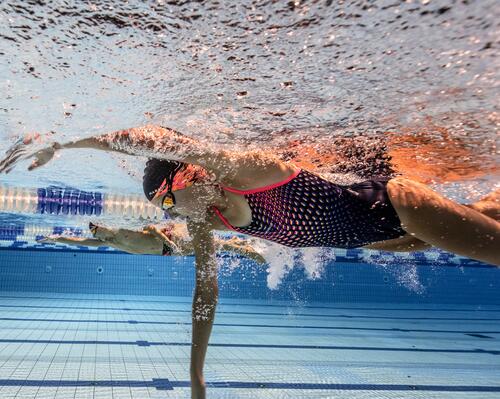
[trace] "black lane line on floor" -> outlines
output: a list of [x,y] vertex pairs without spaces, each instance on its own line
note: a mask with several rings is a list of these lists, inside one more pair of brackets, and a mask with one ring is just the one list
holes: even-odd
[[[402,352],[437,353],[454,353],[481,354],[500,355],[500,350],[474,349],[433,349],[396,347],[344,346],[310,345],[283,345],[261,344],[238,344],[216,343],[209,343],[209,346],[214,347],[249,348],[288,349],[339,350],[379,351]],[[153,342],[140,340],[134,341],[115,341],[93,340],[42,340],[4,339],[0,339],[0,343],[12,343],[21,344],[25,343],[38,344],[49,344],[90,345],[134,345],[142,347],[159,346],[191,346],[191,343],[185,342]]]
[[[229,298],[221,298],[220,305],[229,306],[279,307],[286,308],[302,308],[321,309],[344,310],[371,310],[394,311],[429,311],[464,312],[500,312],[500,309],[470,309],[442,308],[438,309],[434,308],[385,308],[379,307],[375,308],[365,307],[352,307],[318,306],[283,304],[254,304],[224,303],[224,299],[231,299]],[[191,305],[192,301],[190,297],[188,300],[162,300],[156,300],[146,301],[130,299],[125,299],[75,298],[49,297],[27,296],[12,296],[0,295],[0,298],[23,299],[35,299],[58,300],[81,301],[95,301],[118,302],[126,302],[159,303],[179,303]]]
[[464,334],[473,337],[484,339],[496,339],[493,337],[481,334],[471,333],[466,333]]
[[[299,313],[293,313],[292,316],[309,317],[334,318],[357,319],[371,319],[394,320],[426,320],[449,321],[492,321],[490,322],[500,321],[500,318],[450,318],[428,317],[404,317],[382,316],[350,315],[307,314]],[[124,311],[137,312],[135,311],[182,313],[191,314],[192,310],[168,309],[129,308],[101,307],[67,306],[52,306],[30,305],[0,305],[0,308],[9,308],[60,309],[83,310]],[[289,313],[252,312],[222,311],[218,311],[217,314],[251,315],[274,316],[290,316]]]
[[[292,325],[251,324],[221,323],[213,323],[213,326],[233,327],[266,328],[302,329],[337,330],[372,331],[408,332],[411,333],[453,333],[463,334],[467,333],[478,334],[500,334],[500,331],[471,331],[449,330],[408,329],[400,328],[386,328],[364,327],[329,326]],[[0,321],[11,321],[32,322],[30,321],[45,322],[76,323],[98,323],[121,324],[139,324],[162,325],[185,325],[190,326],[192,322],[177,322],[155,321],[148,321],[126,320],[119,321],[115,320],[83,319],[77,320],[55,319],[16,318],[0,317]]]
[[[457,385],[422,385],[400,384],[335,384],[321,383],[255,382],[233,381],[222,381],[218,382],[206,382],[207,388],[257,389],[286,389],[309,390],[339,390],[362,391],[424,391],[447,392],[500,392],[500,386],[479,386]],[[167,379],[152,379],[151,381],[129,380],[14,380],[0,379],[0,386],[39,387],[115,387],[141,388],[150,387],[159,390],[174,390],[174,388],[190,388],[190,381],[171,381]]]

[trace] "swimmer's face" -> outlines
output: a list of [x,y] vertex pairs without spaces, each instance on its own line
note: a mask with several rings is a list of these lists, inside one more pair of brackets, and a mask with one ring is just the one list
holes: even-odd
[[151,200],[151,203],[167,212],[171,216],[182,216],[194,219],[198,219],[204,216],[207,208],[213,203],[215,192],[215,188],[211,185],[205,185],[195,184],[191,186],[172,192],[174,205],[168,209],[165,209],[163,196],[160,196]]
[[209,190],[210,184],[210,177],[206,170],[197,165],[186,164],[184,168],[180,169],[175,175],[171,183],[164,181],[151,201],[152,204],[160,208],[171,216],[178,215],[193,218],[199,218],[200,214],[206,212],[207,203],[210,202],[209,196],[209,192],[213,192],[213,188]]

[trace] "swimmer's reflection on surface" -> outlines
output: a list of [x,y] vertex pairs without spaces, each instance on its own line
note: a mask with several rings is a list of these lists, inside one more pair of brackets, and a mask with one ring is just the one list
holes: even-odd
[[337,185],[292,164],[283,162],[275,157],[261,152],[232,152],[199,142],[165,127],[149,125],[61,144],[57,143],[45,144],[41,135],[30,135],[7,151],[5,158],[0,163],[0,172],[8,172],[20,160],[34,158],[29,170],[42,166],[51,160],[57,150],[71,148],[89,148],[150,157],[143,178],[144,193],[152,203],[168,212],[173,212],[186,218],[194,249],[196,268],[196,284],[193,302],[191,366],[192,396],[196,398],[205,398],[203,366],[216,308],[218,292],[213,230],[237,231],[293,247],[337,247],[348,248],[361,247],[391,251],[408,251],[421,250],[433,246],[461,255],[500,266],[500,254],[499,191],[492,193],[477,203],[468,206],[459,204],[444,197],[423,184],[406,178],[375,178],[347,186]]

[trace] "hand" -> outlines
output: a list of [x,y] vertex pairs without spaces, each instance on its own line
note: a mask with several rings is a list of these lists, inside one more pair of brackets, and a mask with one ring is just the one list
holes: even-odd
[[161,231],[161,229],[157,226],[152,224],[143,228],[143,231],[149,233],[154,237],[158,239],[162,242],[167,244],[171,249],[173,254],[179,254],[181,253],[178,246],[173,242],[171,238],[167,237],[167,235]]
[[155,237],[163,241],[165,240],[165,236],[159,228],[155,225],[151,224],[143,228],[143,231],[149,233]]
[[265,258],[260,254],[254,250],[251,246],[248,246],[245,250],[245,256],[252,260],[261,265],[263,265],[267,264],[267,262]]
[[261,265],[268,264],[265,258],[253,248],[251,244],[250,244],[245,240],[240,239],[236,237],[233,237],[225,242],[230,245],[234,251],[252,260]]
[[32,170],[45,164],[53,158],[56,150],[62,148],[60,144],[55,142],[47,146],[43,147],[44,141],[40,134],[36,133],[25,136],[25,138],[19,141],[7,151],[5,157],[0,162],[0,173],[9,173],[19,161],[34,158],[31,164],[28,168],[28,170]]
[[206,397],[206,388],[205,384],[203,380],[195,379],[192,378],[191,383],[191,398],[194,399],[205,399]]

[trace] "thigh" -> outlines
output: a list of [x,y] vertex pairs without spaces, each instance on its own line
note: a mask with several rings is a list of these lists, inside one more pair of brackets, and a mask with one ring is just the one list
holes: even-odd
[[387,188],[390,200],[399,217],[404,230],[422,241],[448,251],[493,264],[500,265],[500,223],[470,208],[448,199],[424,185],[404,178],[396,178],[389,181]]

